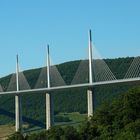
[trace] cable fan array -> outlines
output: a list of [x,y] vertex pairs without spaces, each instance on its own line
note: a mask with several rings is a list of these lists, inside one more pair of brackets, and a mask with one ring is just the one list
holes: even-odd
[[[106,63],[101,57],[97,51],[95,47],[94,46],[94,50],[92,64],[93,82],[109,81],[116,80],[117,80],[113,73],[110,69],[108,65]],[[71,85],[77,84],[88,83],[89,83],[89,62],[86,58],[85,60],[81,60],[76,72],[74,76],[72,82],[71,80]],[[51,87],[62,86],[67,85],[65,81],[59,72],[56,65],[51,65],[50,68],[50,83]],[[135,57],[130,66],[123,79],[128,79],[133,78],[140,77],[140,57]],[[34,88],[34,89],[41,88],[46,88],[48,87],[47,78],[47,67],[43,67],[41,70],[35,85]],[[23,72],[19,72],[18,76],[19,84],[19,88],[20,90],[24,90],[31,89],[31,88]],[[2,86],[0,84],[0,92],[7,91],[16,91],[16,73],[12,74],[9,84],[6,90],[3,90]],[[65,75],[65,78],[67,78],[67,75]]]

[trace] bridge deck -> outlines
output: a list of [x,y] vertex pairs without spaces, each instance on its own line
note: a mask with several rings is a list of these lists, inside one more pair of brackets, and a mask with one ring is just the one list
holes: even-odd
[[95,82],[91,84],[89,83],[80,84],[70,85],[60,86],[56,87],[44,88],[32,89],[26,90],[12,91],[4,92],[0,92],[0,95],[13,94],[27,94],[31,93],[46,92],[44,93],[51,91],[55,91],[65,89],[75,88],[88,87],[86,88],[91,87],[103,85],[114,84],[125,83],[136,82],[140,81],[140,78],[131,78],[129,79],[123,79],[115,80],[107,81]]

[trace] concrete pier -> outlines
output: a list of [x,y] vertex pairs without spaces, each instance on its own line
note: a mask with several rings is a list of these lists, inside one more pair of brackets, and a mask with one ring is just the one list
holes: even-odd
[[52,95],[48,93],[46,93],[46,130],[48,130],[52,125],[53,127],[54,121],[54,117],[53,106],[53,102]]
[[16,131],[17,132],[22,130],[22,119],[21,106],[21,99],[20,95],[15,95],[15,117],[16,123],[15,121],[16,125],[15,123]]
[[93,114],[93,90],[92,89],[88,89],[87,91],[87,95],[88,105],[88,117],[92,116]]

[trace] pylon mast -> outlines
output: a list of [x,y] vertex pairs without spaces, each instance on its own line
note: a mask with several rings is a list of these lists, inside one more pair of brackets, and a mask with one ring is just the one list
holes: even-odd
[[89,82],[91,85],[93,81],[93,77],[91,76],[93,76],[92,71],[92,37],[91,30],[89,30]]
[[49,45],[47,45],[47,78],[48,88],[50,88],[50,58],[49,49]]
[[19,90],[19,68],[18,55],[16,57],[16,88],[18,92]]

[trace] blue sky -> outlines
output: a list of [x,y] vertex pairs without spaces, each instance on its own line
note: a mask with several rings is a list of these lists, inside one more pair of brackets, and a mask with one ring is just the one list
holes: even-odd
[[54,64],[56,64],[68,61],[85,58],[88,54],[87,55],[88,37],[88,29],[92,28],[93,40],[95,46],[100,53],[104,58],[111,58],[131,56],[136,56],[140,55],[140,0],[1,0],[0,3],[0,77],[15,71],[15,60],[17,52],[19,55],[21,69],[23,70],[40,67],[45,65],[46,53],[46,45],[50,44],[51,57]]

